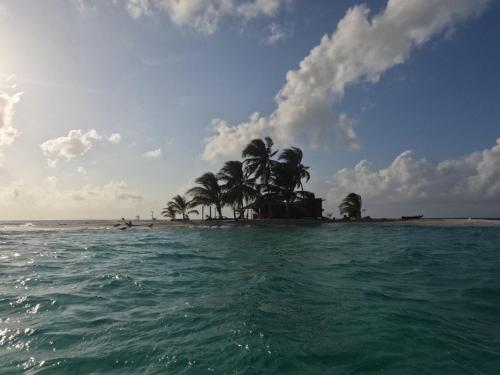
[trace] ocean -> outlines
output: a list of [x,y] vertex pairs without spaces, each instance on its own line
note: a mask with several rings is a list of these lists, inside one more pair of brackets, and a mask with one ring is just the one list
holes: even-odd
[[158,229],[135,228],[124,231],[113,229],[55,229],[32,226],[6,226],[0,232],[0,374],[411,374],[500,374],[500,227],[431,226],[376,224],[349,225],[335,224],[315,227],[166,228]]

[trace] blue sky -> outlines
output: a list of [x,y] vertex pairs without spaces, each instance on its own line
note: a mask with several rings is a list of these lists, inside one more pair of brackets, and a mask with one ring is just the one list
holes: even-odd
[[[368,214],[375,216],[396,216],[421,212],[430,216],[500,216],[500,144],[500,76],[497,71],[500,58],[500,7],[497,1],[477,0],[411,1],[366,1],[363,9],[358,1],[240,0],[179,1],[176,6],[170,0],[62,1],[0,0],[0,112],[5,114],[0,127],[1,168],[0,209],[2,219],[71,218],[110,218],[158,212],[171,195],[185,191],[200,173],[218,168],[255,135],[272,135],[279,147],[296,144],[305,150],[305,161],[314,176],[308,187],[326,199],[327,212],[337,213],[335,208],[345,193],[355,191],[364,196]],[[230,130],[222,135],[210,127],[213,119],[220,119]],[[248,120],[252,112],[260,112],[259,120]],[[274,99],[281,89],[287,98]],[[310,53],[319,44],[319,54]],[[306,58],[306,69],[298,66]]]

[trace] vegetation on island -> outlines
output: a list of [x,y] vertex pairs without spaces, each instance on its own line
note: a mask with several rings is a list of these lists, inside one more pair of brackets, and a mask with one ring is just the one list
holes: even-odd
[[189,219],[189,214],[194,213],[193,207],[215,207],[216,218],[223,219],[222,209],[226,206],[231,207],[235,219],[243,219],[248,209],[252,209],[273,202],[280,202],[287,205],[299,201],[314,198],[314,194],[304,190],[304,183],[310,180],[309,168],[302,163],[303,153],[299,147],[290,147],[280,151],[272,149],[274,145],[270,136],[264,139],[253,139],[242,151],[242,161],[237,160],[227,161],[218,173],[206,172],[195,180],[195,186],[187,191],[185,196],[177,195],[168,202],[162,213],[163,216],[173,219],[179,214],[184,219]]
[[340,214],[347,218],[351,220],[360,220],[362,217],[362,200],[361,196],[355,193],[349,193],[343,200],[339,207]]
[[220,177],[211,172],[206,172],[195,180],[196,186],[188,190],[187,194],[193,198],[192,201],[195,205],[206,206],[215,206],[219,219],[223,219],[222,213],[222,209],[226,202],[226,196],[227,192],[223,190],[220,184]]
[[[189,189],[184,196],[176,195],[169,201],[162,212],[162,216],[175,220],[179,217],[183,220],[189,220],[189,215],[200,213],[194,207],[202,207],[202,216],[205,206],[211,210],[207,218],[223,219],[223,207],[231,207],[235,220],[244,219],[249,210],[257,210],[263,207],[275,205],[284,206],[285,217],[290,217],[291,206],[316,199],[314,193],[305,190],[304,185],[310,178],[309,167],[303,164],[303,151],[297,147],[286,148],[281,151],[273,149],[274,143],[270,137],[253,139],[245,146],[241,154],[243,161],[235,160],[227,161],[217,173],[207,172],[195,179],[195,186]],[[362,200],[358,194],[349,193],[339,207],[340,212],[346,219],[355,220],[361,219],[361,210]],[[211,216],[213,206],[215,217]]]
[[189,220],[189,214],[199,214],[198,210],[192,209],[196,206],[195,202],[189,200],[185,197],[180,195],[176,195],[168,202],[166,207],[163,209],[162,214],[163,216],[168,217],[175,220],[177,214],[181,215],[183,220]]

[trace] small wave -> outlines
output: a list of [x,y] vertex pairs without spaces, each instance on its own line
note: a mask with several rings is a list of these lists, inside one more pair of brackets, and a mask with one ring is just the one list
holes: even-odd
[[[87,373],[210,373],[209,368],[215,373],[323,373],[327,372],[444,373],[498,373],[497,331],[493,329],[500,313],[498,246],[500,233],[490,228],[467,230],[421,228],[345,226],[335,231],[329,229],[261,228],[244,231],[214,227],[218,233],[187,228],[149,231],[81,230],[78,223],[70,223],[54,233],[44,232],[51,223],[34,221],[34,228],[23,222],[1,222],[17,229],[0,233],[0,260],[3,294],[0,298],[0,373],[28,372],[33,374],[70,373],[82,368]],[[442,353],[448,353],[444,363]]]

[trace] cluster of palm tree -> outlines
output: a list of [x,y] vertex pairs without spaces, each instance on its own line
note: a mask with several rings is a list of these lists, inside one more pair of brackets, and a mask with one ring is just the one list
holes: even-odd
[[362,200],[361,196],[355,193],[349,193],[343,200],[339,206],[340,214],[349,219],[354,220],[360,220],[362,217]]
[[183,220],[189,220],[189,214],[199,214],[198,210],[192,209],[196,206],[193,201],[189,201],[186,197],[180,195],[176,195],[168,202],[166,206],[161,213],[164,217],[169,217],[172,221],[176,219],[177,214],[181,215]]
[[177,195],[168,203],[162,214],[173,219],[179,214],[185,219],[189,219],[189,214],[198,213],[194,208],[198,206],[207,207],[215,207],[216,214],[219,219],[223,218],[222,210],[224,206],[232,207],[234,219],[243,219],[248,208],[255,208],[270,202],[280,202],[287,205],[293,202],[314,197],[312,193],[305,191],[303,183],[310,180],[309,167],[302,165],[303,154],[301,149],[297,147],[286,148],[280,153],[273,149],[273,141],[269,136],[264,139],[254,139],[243,149],[242,154],[243,161],[227,161],[218,173],[207,172],[195,180],[196,186],[188,190],[185,197]]

